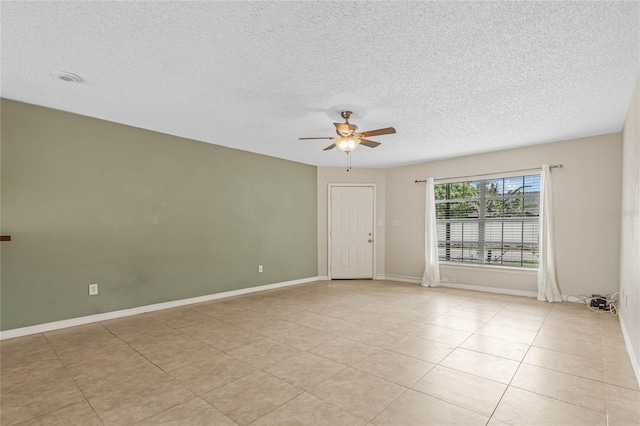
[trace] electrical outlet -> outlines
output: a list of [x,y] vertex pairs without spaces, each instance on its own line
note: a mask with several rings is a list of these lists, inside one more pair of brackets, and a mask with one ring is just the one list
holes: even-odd
[[89,295],[97,295],[98,293],[98,284],[94,283],[93,284],[89,284]]
[[263,265],[258,265],[258,272],[261,273],[263,272]]

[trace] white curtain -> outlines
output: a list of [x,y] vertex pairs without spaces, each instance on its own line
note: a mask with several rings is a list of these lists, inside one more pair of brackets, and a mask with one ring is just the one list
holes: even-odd
[[552,181],[549,164],[542,165],[540,189],[540,202],[539,206],[540,210],[539,249],[538,290],[537,300],[541,301],[558,302],[562,301],[562,297],[556,280],[555,265],[554,230]]
[[436,287],[440,285],[440,277],[438,257],[436,218],[434,180],[431,176],[426,182],[425,222],[425,268],[422,280],[422,286],[429,287]]

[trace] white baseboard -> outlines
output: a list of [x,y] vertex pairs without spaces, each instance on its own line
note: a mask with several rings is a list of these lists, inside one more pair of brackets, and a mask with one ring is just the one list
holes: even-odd
[[311,277],[301,279],[288,281],[229,291],[184,299],[115,311],[41,324],[25,327],[2,331],[0,333],[0,340],[8,339],[60,329],[118,318],[176,307],[230,297],[253,293],[317,281],[323,277]]
[[402,282],[412,283],[417,284],[421,284],[422,281],[421,278],[397,275],[380,275],[375,277],[377,278],[375,279],[384,280]]
[[[489,287],[473,285],[453,283],[441,283],[440,287],[484,292],[520,296],[536,298],[538,294],[535,292],[520,290]],[[422,282],[421,278],[395,275],[384,275],[381,279],[419,284]]]
[[625,326],[622,316],[618,316],[622,330],[623,335],[628,354],[638,383],[640,386],[640,366],[638,362],[638,358],[634,351]]
[[481,286],[464,284],[452,283],[441,283],[440,287],[459,289],[476,291],[492,293],[510,295],[528,297],[533,298],[537,298],[537,294],[536,292],[520,290],[499,288]]
[[329,281],[330,279],[330,277],[328,276],[318,276],[317,279],[319,281]]

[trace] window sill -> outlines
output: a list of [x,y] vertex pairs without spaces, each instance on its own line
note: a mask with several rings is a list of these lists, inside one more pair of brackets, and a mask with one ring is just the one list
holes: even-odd
[[480,270],[484,271],[489,272],[493,271],[501,273],[508,273],[522,275],[532,275],[534,276],[538,274],[538,268],[507,267],[503,266],[493,265],[469,264],[465,264],[456,262],[446,262],[442,261],[438,263],[442,267],[454,269],[469,269]]

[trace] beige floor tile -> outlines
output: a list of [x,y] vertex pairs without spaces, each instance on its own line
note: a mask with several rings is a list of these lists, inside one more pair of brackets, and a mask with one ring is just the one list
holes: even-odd
[[107,322],[102,325],[107,328],[114,334],[123,341],[135,347],[140,344],[147,344],[154,343],[160,340],[177,337],[181,335],[180,331],[160,322],[149,319],[141,320],[135,317],[131,320],[123,323],[122,321],[114,323]]
[[212,358],[221,354],[220,351],[200,341],[185,335],[181,335],[167,339],[162,339],[151,343],[139,344],[136,348],[141,354],[166,372],[169,372],[199,361]]
[[277,341],[268,338],[250,344],[228,352],[228,354],[258,368],[262,368],[275,363],[288,356],[296,354],[300,351],[293,347]]
[[[399,387],[422,384],[427,407],[440,407],[444,420],[425,414],[422,423],[473,422],[465,417],[465,406],[487,413],[491,403],[475,405],[474,398],[492,400],[490,388],[503,388],[519,361],[523,363],[496,412],[513,415],[513,422],[560,424],[574,418],[574,424],[600,423],[604,399],[609,425],[640,425],[638,392],[618,318],[589,311],[583,305],[572,303],[543,303],[529,298],[486,294],[446,288],[425,288],[411,284],[382,281],[358,280],[318,282],[100,322],[76,327],[0,341],[0,384],[3,425],[23,420],[28,424],[90,424],[97,419],[81,395],[94,403],[106,424],[130,423],[136,420],[181,424],[190,411],[198,412],[194,392],[205,394],[239,381],[263,368],[291,382],[260,372],[300,392],[313,392],[350,371]],[[255,421],[259,424],[286,423],[362,424],[366,420],[310,394],[302,394]],[[395,418],[382,416],[377,420],[411,424],[411,409]],[[358,392],[349,392],[350,382],[339,392],[352,393],[352,410],[359,406]],[[200,400],[205,423],[211,410]],[[493,418],[488,424],[507,425],[505,418]],[[169,375],[139,352],[168,369],[175,368]],[[502,380],[502,384],[489,387],[489,379]],[[336,372],[336,363],[353,367]],[[470,392],[479,383],[487,383],[481,390]],[[432,368],[413,383],[426,366]],[[367,389],[368,380],[354,380]],[[255,365],[231,356],[231,352]],[[462,391],[447,394],[455,386]],[[540,410],[527,412],[538,403]],[[537,330],[531,346],[527,343]]]
[[603,358],[603,351],[601,342],[596,339],[566,338],[556,337],[550,337],[538,334],[533,342],[531,346],[538,347],[580,356],[586,358],[590,358],[598,362],[601,362]]
[[482,327],[486,321],[465,318],[461,318],[457,316],[447,313],[430,322],[430,324],[456,330],[468,332],[472,333],[476,331]]
[[307,327],[322,331],[327,333],[334,334],[346,328],[352,327],[354,323],[315,312],[302,312],[297,314],[296,312],[297,318],[294,322]]
[[203,398],[236,423],[242,426],[246,425],[261,417],[300,394],[302,390],[268,374],[258,371],[205,394]]
[[619,345],[611,346],[603,345],[603,350],[604,360],[608,362],[612,362],[622,364],[626,364],[630,363],[630,358],[628,353],[626,350],[626,345],[621,344]]
[[628,419],[618,417],[614,415],[607,414],[607,426],[639,426],[640,422],[634,422]]
[[630,362],[623,364],[611,362],[605,360],[604,365],[605,381],[606,383],[635,390],[640,390],[640,387]]
[[513,342],[506,340],[475,334],[474,334],[459,346],[463,348],[468,349],[517,361],[522,361],[530,347],[529,345]]
[[115,391],[120,388],[130,385],[138,384],[142,385],[150,381],[164,376],[165,372],[152,363],[140,356],[141,359],[134,362],[128,361],[121,361],[118,368],[118,360],[115,360],[111,367],[102,370],[98,367],[93,370],[88,369],[72,375],[76,383],[87,398],[94,398],[107,393]]
[[137,423],[136,426],[181,426],[185,425],[194,426],[207,426],[211,425],[222,426],[235,426],[236,424],[219,411],[206,402],[197,397],[188,401],[168,409]]
[[49,343],[42,334],[32,335],[0,341],[0,358],[2,361],[2,367],[7,367],[15,365],[21,366],[23,363],[51,359],[57,360],[58,357]]
[[253,426],[295,426],[302,425],[325,426],[358,426],[365,425],[366,421],[332,404],[326,402],[308,393],[303,393],[294,399],[281,406],[250,425]]
[[311,393],[331,403],[339,406],[368,421],[372,419],[403,392],[406,388],[363,372],[350,368],[337,374],[314,388]]
[[508,386],[507,385],[459,371],[439,366],[438,365],[410,388],[461,406],[490,417]]
[[582,336],[589,335],[591,341],[601,341],[601,333],[600,326],[597,322],[591,321],[586,321],[579,318],[565,317],[552,319],[547,318],[538,332],[540,336],[545,337],[561,339],[565,338],[572,339],[578,339]]
[[267,366],[263,370],[289,383],[306,390],[310,389],[337,373],[345,369],[346,365],[341,364],[312,353],[306,352],[300,352],[293,355],[289,356],[274,364]]
[[222,353],[209,358],[172,371],[170,374],[197,395],[201,395],[209,391],[241,378],[254,372],[255,368],[244,362]]
[[181,307],[179,308],[157,311],[145,315],[170,327],[175,329],[179,329],[187,326],[196,325],[202,325],[213,326],[220,325],[221,321],[189,308]]
[[239,348],[267,338],[262,335],[234,326],[225,323],[224,326],[213,328],[209,327],[189,326],[181,329],[181,331],[217,349],[226,353]]
[[621,421],[625,419],[636,423],[640,423],[640,392],[620,387],[606,384],[605,387],[606,396],[607,412]]
[[67,406],[58,410],[35,418],[26,422],[20,423],[20,426],[70,426],[74,425],[83,426],[102,426],[103,424],[91,407],[85,400],[81,402]]
[[454,425],[486,425],[489,418],[480,414],[464,408],[416,391],[409,389],[383,411],[373,420],[373,424],[380,426],[427,426],[431,425],[435,426]]
[[494,418],[491,418],[487,424],[487,426],[511,426],[506,423],[500,421]]
[[330,340],[311,349],[308,351],[342,364],[349,365],[361,360],[371,354],[379,350],[377,347],[372,346],[339,337],[334,337],[334,339]]
[[604,413],[605,411],[605,392],[604,383],[548,369],[527,364],[522,364],[512,380],[511,385],[519,388],[563,401],[568,403]]
[[456,348],[453,346],[447,345],[433,341],[411,336],[405,336],[395,343],[386,347],[387,350],[416,358],[435,364],[439,362]]
[[[612,353],[619,353],[621,357],[626,361],[624,362],[630,362],[631,358],[628,353],[626,349],[626,345],[625,340],[621,333],[619,335],[607,334],[607,332],[603,330],[602,333],[603,351],[605,356]],[[610,359],[610,361],[617,361],[614,359]]]
[[126,344],[122,343],[121,345],[110,346],[108,351],[99,348],[70,353],[61,360],[71,375],[75,377],[84,374],[97,378],[109,375],[115,373],[121,369],[139,365],[141,363],[150,362],[138,352]]
[[94,323],[85,325],[47,332],[45,334],[46,338],[56,352],[59,357],[63,358],[68,354],[89,349],[105,349],[112,345],[117,345],[122,343],[120,340],[104,327],[98,323]]
[[36,383],[29,387],[20,389],[13,392],[2,393],[2,397],[0,403],[0,410],[3,425],[10,425],[61,409],[67,406],[84,401],[84,397],[70,376],[56,381],[43,383]]
[[306,327],[301,326],[296,329],[290,330],[287,332],[273,335],[271,338],[289,345],[301,350],[308,350],[335,338],[336,336],[326,333]]
[[489,311],[474,309],[468,306],[466,308],[464,304],[460,306],[447,312],[448,316],[466,319],[472,320],[480,322],[486,322],[492,318],[497,314],[493,310]]
[[225,304],[224,305],[224,301],[211,301],[193,305],[192,309],[205,314],[214,318],[223,319],[231,315],[237,314],[241,314],[245,311],[241,308],[235,307]]
[[508,387],[493,416],[498,420],[513,425],[530,425],[534,426],[563,425],[571,426],[596,425],[606,426],[606,419],[604,414],[570,404],[555,399],[512,387]]
[[409,387],[436,365],[434,364],[411,357],[388,351],[383,350],[372,354],[360,361],[353,364],[353,367],[357,369],[398,384]]
[[147,314],[138,314],[136,315],[126,316],[99,322],[101,325],[113,333],[117,335],[117,331],[124,329],[132,328],[145,327],[145,325],[152,322],[156,322]]
[[546,307],[538,308],[529,306],[525,307],[519,304],[510,304],[500,311],[500,314],[514,316],[525,319],[529,319],[543,321],[545,320],[550,310]]
[[366,325],[351,323],[351,325],[335,331],[334,334],[352,340],[369,345],[382,348],[397,341],[401,335],[395,332],[391,332],[386,330],[381,330],[371,325]]
[[47,383],[69,377],[69,374],[61,361],[57,359],[39,359],[17,363],[4,364],[4,359],[0,358],[0,388],[2,393],[20,391],[39,383]]
[[465,309],[473,311],[484,312],[496,313],[503,309],[509,302],[501,299],[505,296],[499,295],[490,295],[486,293],[479,293],[477,297],[467,301],[462,304],[457,308],[461,309]]
[[518,316],[506,314],[498,314],[488,321],[486,325],[499,325],[517,329],[527,330],[533,332],[538,332],[543,323],[543,320],[535,320],[526,318],[522,318]]
[[575,339],[588,334],[592,340],[601,340],[601,327],[599,323],[595,321],[584,320],[578,317],[560,317],[556,318],[548,317],[539,331],[540,336],[555,338],[564,338]]
[[488,323],[476,331],[476,334],[501,339],[518,343],[530,345],[536,336],[536,332],[494,324]]
[[285,333],[297,329],[301,325],[272,317],[255,313],[250,314],[252,315],[244,314],[226,321],[234,325],[263,335],[270,336]]
[[128,383],[118,389],[93,398],[89,398],[89,402],[105,425],[123,425],[137,422],[193,398],[194,394],[184,387],[176,380],[166,374],[158,378],[142,383]]
[[582,377],[599,381],[604,381],[604,372],[602,360],[595,360],[591,358],[586,358],[581,356],[533,346],[529,350],[523,361],[525,363]]
[[315,324],[319,320],[327,317],[325,316],[311,311],[308,309],[312,308],[310,300],[304,307],[304,309],[294,312],[289,311],[279,312],[272,313],[271,316],[280,319],[290,322],[305,326],[311,328],[318,329],[309,325]]
[[460,331],[428,324],[426,324],[416,329],[408,334],[425,339],[434,341],[452,346],[457,346],[459,345],[472,335],[472,334],[468,332]]
[[518,368],[519,363],[515,361],[507,359],[460,348],[458,348],[445,358],[440,364],[444,366],[506,384],[508,384]]
[[446,312],[446,310],[439,312],[435,312],[431,310],[419,309],[409,309],[405,306],[400,307],[382,303],[371,303],[367,305],[359,307],[358,309],[368,312],[376,313],[395,318],[411,320],[424,324],[424,323],[435,319],[439,316]]

